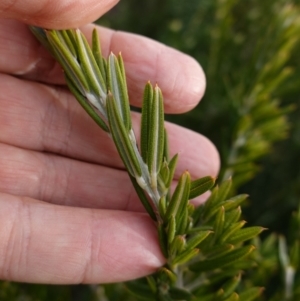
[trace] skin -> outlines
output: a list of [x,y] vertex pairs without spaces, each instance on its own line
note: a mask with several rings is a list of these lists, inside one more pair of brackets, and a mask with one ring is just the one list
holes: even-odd
[[[111,140],[85,113],[66,88],[61,69],[30,33],[26,23],[56,29],[79,27],[89,36],[94,25],[89,24],[115,5],[118,1],[108,0],[80,0],[76,1],[60,0],[24,0],[20,1],[0,1],[0,190],[0,280],[55,284],[100,283],[123,281],[143,276],[153,272],[165,262],[159,247],[155,227],[141,206]],[[133,105],[140,105],[143,87],[148,80],[158,84],[164,93],[165,111],[169,113],[183,113],[195,107],[205,91],[205,79],[202,69],[194,59],[173,49],[141,36],[97,27],[101,39],[104,56],[111,52],[122,52],[127,72],[130,97]],[[219,168],[219,156],[213,144],[205,137],[175,125],[167,124],[172,152],[181,154],[176,178],[185,170],[189,170],[193,178],[209,175],[216,176]],[[133,113],[134,129],[138,133],[140,116]]]

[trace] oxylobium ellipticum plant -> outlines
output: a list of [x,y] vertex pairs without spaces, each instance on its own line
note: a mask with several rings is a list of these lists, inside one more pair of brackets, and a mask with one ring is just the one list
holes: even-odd
[[[79,30],[69,30],[57,31],[31,27],[32,31],[40,41],[53,55],[63,68],[67,84],[74,96],[89,115],[113,140],[139,198],[156,225],[161,249],[166,259],[166,264],[153,275],[146,278],[126,283],[127,289],[139,300],[237,300],[246,301],[255,300],[262,292],[261,288],[240,286],[242,271],[252,267],[255,263],[251,254],[255,248],[249,241],[263,231],[263,227],[252,227],[244,228],[245,221],[241,219],[241,204],[246,200],[247,194],[228,198],[231,186],[231,180],[226,180],[219,186],[213,188],[215,180],[209,176],[199,179],[192,179],[187,170],[182,174],[174,191],[171,189],[178,156],[170,158],[168,148],[168,139],[164,124],[163,96],[159,87],[148,82],[145,86],[141,122],[140,145],[138,145],[131,123],[130,107],[127,89],[125,70],[121,54],[115,56],[112,52],[107,59],[102,57],[98,34],[94,29],[91,47]],[[211,189],[211,195],[204,205],[195,208],[189,201]]]

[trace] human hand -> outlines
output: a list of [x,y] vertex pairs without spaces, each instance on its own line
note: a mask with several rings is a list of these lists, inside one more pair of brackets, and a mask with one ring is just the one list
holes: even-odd
[[[55,29],[81,26],[97,18],[117,2],[113,0],[107,1],[75,1],[68,5],[69,1],[41,1],[27,0],[8,7],[4,0],[0,4],[0,17],[9,19],[0,19],[0,105],[0,275],[0,279],[25,282],[65,284],[70,283],[93,283],[118,282],[140,277],[153,272],[165,262],[160,251],[155,228],[152,221],[143,210],[111,140],[86,114],[67,90],[61,69],[50,55],[37,42],[23,22]],[[158,83],[164,94],[166,113],[180,113],[192,109],[201,97],[205,87],[205,78],[199,65],[191,58],[161,44],[140,36],[98,27],[104,54],[121,51],[127,72],[130,98],[133,105],[140,105],[144,85],[147,80]],[[208,175],[216,176],[219,166],[219,157],[214,147],[205,137],[175,125],[166,124],[169,134],[171,153],[180,153],[177,177],[187,168],[194,179]],[[90,24],[81,28],[89,38],[94,25]],[[139,127],[139,114],[133,114],[135,129]]]

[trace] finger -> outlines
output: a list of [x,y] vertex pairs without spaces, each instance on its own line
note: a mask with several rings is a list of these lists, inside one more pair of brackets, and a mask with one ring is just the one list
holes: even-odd
[[[185,112],[196,106],[203,95],[205,88],[205,76],[199,64],[192,58],[164,45],[149,39],[136,35],[123,32],[116,32],[108,29],[97,27],[99,32],[104,55],[106,58],[110,51],[117,53],[122,52],[125,64],[129,89],[129,94],[132,105],[141,106],[142,95],[145,84],[148,80],[158,84],[164,93],[165,111],[171,113]],[[45,49],[41,47],[25,25],[17,22],[4,20],[0,22],[0,40],[3,41],[0,50],[0,56],[6,59],[0,61],[0,71],[24,77],[29,79],[41,81],[54,84],[64,84],[64,80],[62,70]],[[84,26],[83,29],[87,37],[91,37],[91,32],[95,25]]]
[[144,210],[134,190],[127,173],[123,170],[114,169],[98,165],[70,159],[46,153],[39,153],[18,148],[0,143],[0,191],[4,193],[29,197],[51,203],[62,205],[90,208],[96,208],[116,210],[138,211],[143,212]]
[[[94,162],[111,167],[124,168],[110,137],[93,122],[69,93],[62,89],[48,87],[37,83],[27,82],[8,76],[1,75],[0,80],[0,90],[5,92],[5,98],[0,94],[0,104],[3,109],[0,112],[0,142],[14,145],[20,147],[38,151],[46,151],[90,162]],[[188,169],[194,178],[208,175],[216,176],[219,168],[219,156],[213,144],[203,136],[178,126],[166,123],[166,127],[169,135],[171,154],[179,153],[180,157],[178,169],[179,174]],[[139,132],[140,115],[133,114],[135,133]]]
[[[110,168],[103,166],[74,160],[64,157],[57,156],[47,153],[39,153],[18,148],[0,143],[0,191],[9,194],[29,197],[51,203],[55,204],[80,207],[130,211],[137,212],[144,212],[144,208],[139,200],[126,171]],[[205,194],[192,202],[197,204],[201,203],[209,196]]]
[[75,1],[59,0],[31,0],[13,1],[5,0],[0,2],[0,18],[9,18],[16,19],[25,23],[33,24],[41,27],[57,29],[76,27],[94,21],[106,12],[118,2],[118,0],[88,0],[90,1],[82,0]]
[[[129,95],[133,105],[140,106],[144,87],[147,81],[158,84],[164,94],[165,99],[164,103],[166,111],[170,113],[180,113],[189,111],[196,106],[204,94],[206,83],[205,76],[201,67],[197,61],[191,57],[165,45],[144,37],[126,32],[114,31],[107,29],[98,27],[99,35],[103,45],[103,50],[104,56],[108,55],[110,51],[117,53],[121,52],[125,63],[127,79],[130,88]],[[94,26],[88,25],[82,29],[87,37],[91,37],[91,32]]]
[[0,279],[13,281],[56,284],[97,283],[120,282],[144,276],[153,272],[165,262],[158,246],[155,227],[152,222],[145,214],[128,212],[103,210],[96,210],[58,206],[40,202],[27,198],[20,198],[0,193],[0,217],[1,221],[0,234]]

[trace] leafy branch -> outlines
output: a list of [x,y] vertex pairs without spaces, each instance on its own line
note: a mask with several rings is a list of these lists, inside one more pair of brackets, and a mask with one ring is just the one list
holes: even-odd
[[[115,56],[112,52],[107,59],[103,58],[97,32],[93,31],[91,48],[79,29],[58,31],[31,27],[32,31],[40,41],[53,55],[63,68],[68,86],[80,104],[91,117],[113,140],[138,196],[147,211],[157,226],[160,245],[167,262],[157,273],[144,279],[127,283],[127,288],[140,300],[236,300],[248,301],[253,300],[262,292],[261,288],[251,288],[239,293],[238,286],[241,281],[241,270],[253,267],[254,262],[248,259],[255,247],[247,242],[255,237],[264,230],[261,226],[244,228],[245,221],[241,220],[241,204],[247,199],[246,194],[228,198],[231,185],[231,179],[212,189],[216,180],[209,176],[193,180],[187,170],[179,178],[175,191],[171,192],[178,156],[169,157],[168,139],[164,124],[163,95],[159,87],[147,83],[144,90],[140,133],[141,141],[139,146],[132,126],[124,63],[121,54]],[[205,204],[196,208],[189,201],[212,188],[211,196]]]

